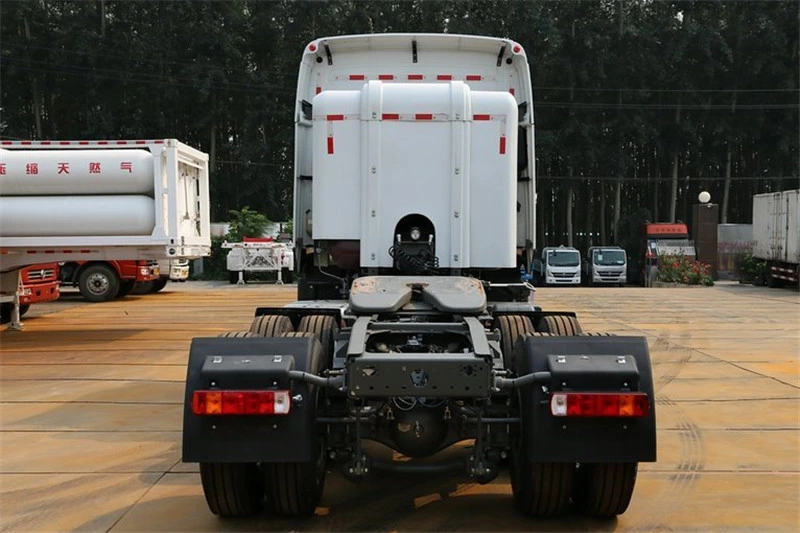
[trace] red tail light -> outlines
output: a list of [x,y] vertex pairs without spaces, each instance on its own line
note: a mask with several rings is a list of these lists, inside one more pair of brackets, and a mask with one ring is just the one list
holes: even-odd
[[647,394],[642,392],[631,392],[629,393],[553,393],[550,404],[552,415],[560,417],[643,417],[648,415],[650,410],[650,403]]
[[289,413],[291,408],[291,399],[289,391],[281,390],[202,390],[193,392],[192,403],[192,409],[195,415],[285,415]]

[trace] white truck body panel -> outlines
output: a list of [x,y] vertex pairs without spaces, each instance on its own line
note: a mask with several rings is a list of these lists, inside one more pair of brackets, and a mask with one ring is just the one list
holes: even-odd
[[757,258],[770,261],[776,261],[796,265],[800,262],[800,189],[780,192],[755,195],[753,199],[753,237],[754,241],[753,254]]
[[[315,239],[360,239],[361,267],[391,266],[386,235],[398,220],[392,209],[413,195],[415,206],[436,224],[437,252],[441,267],[461,268],[517,265],[509,257],[509,239],[513,250],[535,246],[535,169],[531,86],[525,50],[509,39],[462,35],[410,34],[379,34],[322,38],[307,45],[299,71],[296,116],[294,220],[296,243],[312,247]],[[517,177],[517,128],[525,134],[526,169]],[[495,217],[485,215],[481,204],[506,205],[510,194],[515,211]],[[417,115],[433,115],[422,125],[411,119]],[[332,201],[316,188],[334,194],[345,203]],[[491,120],[475,121],[474,114],[488,114]],[[505,134],[505,154],[500,154],[500,135]],[[327,120],[326,115],[346,115],[340,120]],[[336,159],[335,168],[325,170],[331,159]],[[478,145],[480,156],[468,154]],[[449,203],[446,212],[440,209],[444,200]],[[400,117],[384,120],[384,114]],[[328,154],[329,141],[334,153]]]
[[148,141],[2,141],[0,155],[0,270],[11,270],[44,261],[153,259],[201,257],[210,254],[209,170],[208,155],[173,139]]
[[[314,215],[313,238],[321,240],[361,240],[361,265],[369,267],[392,267],[392,262],[386,243],[392,243],[397,222],[409,213],[409,206],[432,221],[436,230],[436,253],[445,268],[507,268],[516,266],[516,154],[517,114],[516,101],[508,92],[473,91],[462,82],[411,85],[370,81],[359,91],[326,91],[314,97],[313,160],[314,189],[313,194]],[[360,205],[360,209],[341,209],[349,205]]]

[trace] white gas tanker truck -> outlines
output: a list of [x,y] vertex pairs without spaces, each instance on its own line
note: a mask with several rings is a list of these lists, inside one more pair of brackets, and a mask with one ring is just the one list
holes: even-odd
[[[520,44],[508,39],[461,35],[383,34],[314,39],[303,51],[296,98],[294,226],[299,280],[299,301],[284,307],[258,307],[249,330],[193,340],[188,364],[183,430],[183,461],[199,463],[203,490],[211,512],[224,517],[249,516],[266,509],[274,516],[309,516],[320,502],[327,470],[335,468],[354,481],[381,471],[426,476],[456,471],[479,483],[491,482],[502,468],[510,469],[512,494],[519,511],[538,518],[562,513],[571,502],[589,516],[608,517],[625,512],[633,493],[638,463],[656,460],[655,402],[648,346],[644,338],[583,333],[574,313],[543,310],[531,304],[531,286],[520,282],[520,266],[530,264],[534,247],[534,144],[533,99],[526,55]],[[371,453],[370,440],[392,448],[403,460],[383,460]],[[444,460],[438,453],[461,442]]]
[[207,154],[172,139],[158,140],[40,141],[0,141],[0,281],[5,299],[13,299],[18,285],[18,272],[26,265],[44,262],[79,262],[90,267],[93,261],[138,259],[191,258],[207,255],[210,251],[210,235]]

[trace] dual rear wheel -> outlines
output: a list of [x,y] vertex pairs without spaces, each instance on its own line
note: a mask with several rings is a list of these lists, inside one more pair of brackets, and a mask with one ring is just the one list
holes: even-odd
[[[311,444],[313,460],[305,462],[277,463],[200,463],[200,471],[203,489],[209,508],[214,514],[228,518],[253,516],[266,508],[269,513],[279,516],[300,517],[313,515],[322,495],[326,471],[326,452],[324,439],[318,436]],[[314,337],[318,339],[323,349],[317,368],[305,369],[318,375],[332,355],[334,329],[336,325],[334,318],[319,315],[303,317],[296,331],[288,317],[277,315],[264,315],[254,318],[249,331],[235,331],[221,334],[220,337],[238,338],[253,337]]]
[[[524,514],[536,517],[549,517],[562,513],[572,501],[579,511],[595,518],[610,518],[626,511],[631,499],[636,479],[638,463],[599,463],[585,464],[532,461],[527,452],[532,446],[535,430],[526,432],[523,424],[518,434],[512,438],[510,450],[512,491],[517,509]],[[519,338],[525,335],[538,336],[593,335],[599,334],[584,333],[575,317],[564,315],[546,316],[540,319],[535,330],[530,318],[519,315],[506,315],[498,318],[497,326],[501,334],[501,346],[506,367],[518,371],[525,348]],[[519,405],[521,411],[527,406]]]

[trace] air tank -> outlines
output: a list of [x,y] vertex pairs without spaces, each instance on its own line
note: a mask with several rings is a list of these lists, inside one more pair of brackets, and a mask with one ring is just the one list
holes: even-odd
[[95,195],[122,194],[152,196],[154,189],[154,171],[153,156],[149,151],[138,149],[110,149],[102,150],[0,150],[0,196]]
[[155,202],[151,197],[140,195],[101,195],[97,196],[30,196],[20,197],[10,196],[0,197],[0,225],[3,237],[93,236],[114,236],[119,235],[132,236],[151,235],[155,226]]

